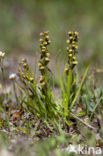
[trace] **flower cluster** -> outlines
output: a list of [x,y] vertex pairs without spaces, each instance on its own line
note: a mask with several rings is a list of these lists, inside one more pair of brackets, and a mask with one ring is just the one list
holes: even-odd
[[23,58],[21,63],[22,67],[23,68],[19,68],[19,77],[23,80],[21,81],[27,80],[32,83],[34,82],[34,78],[30,71],[29,66],[26,59]]
[[41,73],[40,79],[39,82],[42,87],[46,85],[45,78],[46,75],[48,70],[48,64],[50,61],[50,53],[48,51],[47,47],[50,43],[49,36],[48,37],[49,32],[47,30],[46,32],[40,33],[40,36],[43,38],[40,39],[41,45],[40,43],[41,54],[39,62],[38,61],[39,70]]
[[21,63],[25,71],[26,69],[26,72],[29,68],[29,66],[26,59],[23,58]]
[[70,45],[67,46],[68,58],[68,64],[69,66],[65,68],[65,70],[68,74],[69,73],[69,69],[73,69],[74,68],[77,63],[78,65],[78,63],[76,59],[76,54],[78,53],[77,48],[78,50],[78,47],[76,43],[78,42],[79,37],[78,36],[78,32],[72,31],[73,32],[68,32],[69,38],[67,41],[67,43]]
[[39,33],[41,34],[39,35],[43,37],[40,39],[41,45],[40,43],[41,55],[38,65],[39,67],[39,69],[42,75],[44,75],[45,71],[47,70],[47,66],[50,60],[49,55],[50,57],[50,53],[48,51],[47,47],[50,43],[49,36],[48,35],[48,31],[47,31],[43,33]]

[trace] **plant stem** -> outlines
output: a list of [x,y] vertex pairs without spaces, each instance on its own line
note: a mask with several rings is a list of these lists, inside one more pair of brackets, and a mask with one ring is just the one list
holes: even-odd
[[13,87],[16,100],[18,106],[18,99],[16,91],[15,82],[13,79]]
[[72,69],[69,70],[69,75],[67,77],[67,89],[66,100],[64,104],[64,108],[65,106],[66,110],[64,110],[64,117],[65,119],[68,114],[68,110],[67,112],[68,108],[68,107],[70,96],[71,85],[72,77]]
[[6,83],[5,79],[4,72],[3,60],[0,60],[1,71],[2,75],[3,84],[4,88],[3,86],[3,91],[5,92],[4,97],[5,100],[7,98],[6,93]]
[[5,80],[4,71],[3,62],[4,61],[0,60],[1,71],[2,73],[2,77],[4,85],[5,85]]

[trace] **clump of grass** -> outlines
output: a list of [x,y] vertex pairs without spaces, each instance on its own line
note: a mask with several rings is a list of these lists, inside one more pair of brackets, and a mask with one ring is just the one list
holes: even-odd
[[[73,114],[72,109],[74,106],[79,96],[80,91],[82,87],[89,68],[89,66],[88,66],[82,79],[80,83],[77,87],[77,89],[73,90],[73,86],[76,84],[76,80],[77,76],[73,76],[78,74],[74,72],[74,67],[78,64],[76,57],[78,53],[77,49],[78,49],[77,43],[79,38],[78,36],[78,32],[73,31],[68,33],[69,37],[67,41],[68,44],[67,49],[67,64],[64,70],[63,77],[63,79],[61,78],[58,65],[57,66],[57,70],[60,82],[61,89],[62,93],[62,97],[61,104],[58,103],[54,98],[48,79],[48,72],[50,71],[49,66],[50,58],[50,54],[48,49],[48,45],[50,44],[49,36],[49,32],[48,31],[40,33],[41,38],[40,41],[40,58],[38,64],[39,69],[40,73],[39,82],[34,76],[34,75],[33,71],[29,65],[28,66],[27,60],[23,59],[21,64],[21,68],[19,70],[19,75],[20,79],[23,84],[23,89],[19,84],[18,86],[24,96],[22,101],[23,105],[22,106],[27,110],[36,115],[37,119],[38,117],[45,121],[51,120],[55,120],[55,123],[58,119],[61,122],[63,118],[65,123],[70,126],[69,120],[72,116],[76,118],[77,120],[77,117]],[[66,80],[66,85],[65,82],[65,78]]]
[[[57,69],[59,80],[58,85],[59,83],[60,90],[62,94],[60,100],[58,101],[52,90],[51,84],[49,80],[49,75],[51,71],[53,73],[49,67],[50,58],[49,47],[50,42],[49,37],[49,32],[47,31],[39,34],[41,35],[40,43],[40,58],[38,64],[40,75],[36,78],[33,70],[28,63],[27,59],[22,59],[18,73],[19,79],[18,84],[16,80],[17,74],[12,73],[9,77],[13,85],[13,91],[15,95],[16,101],[16,106],[13,110],[13,112],[15,108],[16,112],[12,117],[11,114],[11,110],[10,105],[7,107],[9,99],[9,94],[7,97],[5,92],[2,94],[4,90],[4,84],[6,89],[5,81],[4,68],[4,57],[5,53],[0,52],[0,67],[2,75],[3,84],[0,85],[0,130],[5,128],[7,133],[8,131],[12,136],[12,129],[14,134],[14,135],[20,132],[23,134],[28,134],[26,136],[35,135],[41,139],[50,135],[54,132],[59,131],[60,136],[51,139],[46,142],[43,142],[44,146],[39,143],[38,145],[40,153],[47,153],[48,149],[54,150],[54,149],[62,155],[61,151],[58,151],[60,148],[56,146],[58,145],[68,146],[71,142],[75,144],[75,143],[81,143],[81,137],[82,135],[82,140],[87,142],[89,140],[88,144],[103,144],[103,141],[95,139],[94,133],[96,135],[97,130],[101,137],[103,136],[103,124],[102,120],[103,114],[103,89],[92,88],[91,82],[88,78],[84,85],[84,81],[88,72],[90,64],[87,67],[80,81],[77,80],[78,73],[75,69],[77,64],[78,64],[77,60],[78,48],[77,43],[79,38],[78,36],[78,32],[73,31],[68,33],[69,36],[67,40],[67,62],[64,69],[63,74],[60,73],[58,63],[57,64]],[[94,132],[93,137],[90,131],[86,129],[82,130],[80,127],[85,128],[81,124],[85,125],[88,128]],[[17,92],[17,86],[18,86],[20,93]],[[75,131],[73,136],[71,130]],[[69,129],[69,134],[64,132],[68,132]],[[10,110],[7,109],[10,108]]]
[[[22,108],[28,111],[34,115],[36,119],[39,119],[46,123],[46,124],[51,122],[56,124],[57,127],[57,122],[62,123],[64,123],[62,125],[66,124],[70,126],[71,124],[69,121],[71,117],[78,119],[78,120],[86,125],[86,123],[82,122],[77,116],[72,109],[77,101],[84,82],[86,76],[89,68],[89,66],[88,66],[80,83],[81,84],[77,84],[76,88],[74,90],[74,86],[76,85],[77,78],[77,74],[74,69],[75,67],[78,63],[76,58],[78,53],[77,49],[78,49],[77,43],[79,38],[78,36],[78,32],[74,31],[68,33],[69,37],[67,40],[68,45],[66,49],[67,49],[67,63],[64,70],[63,75],[63,79],[61,78],[58,65],[57,66],[58,77],[59,77],[62,95],[61,101],[59,103],[56,98],[53,94],[51,86],[49,82],[49,72],[51,72],[50,68],[49,70],[50,54],[48,48],[49,44],[51,43],[49,37],[49,33],[50,32],[47,31],[40,33],[41,38],[40,41],[40,58],[38,64],[40,74],[39,78],[36,78],[34,72],[28,63],[27,59],[22,59],[19,70],[18,74],[19,78],[19,83],[15,85],[15,79],[16,75],[15,74],[11,74],[9,78],[12,80],[16,101],[18,106],[22,111]],[[18,96],[16,90],[16,85],[17,85],[19,89],[21,94]],[[83,114],[83,112],[80,113]]]
[[41,44],[40,45],[41,54],[40,52],[40,59],[38,63],[40,73],[39,82],[34,76],[34,74],[30,66],[28,65],[27,60],[23,59],[21,64],[21,68],[19,70],[19,75],[20,79],[23,84],[24,87],[22,88],[19,84],[18,86],[21,91],[24,95],[24,99],[23,102],[25,105],[24,107],[34,114],[35,114],[37,118],[39,118],[38,117],[47,121],[49,119],[57,119],[59,115],[58,114],[58,107],[54,100],[54,99],[50,86],[48,82],[48,73],[49,69],[48,64],[50,61],[50,54],[47,47],[50,43],[49,37],[48,35],[48,31],[44,32],[39,35],[43,37],[40,40]]
[[[76,118],[78,117],[74,115],[72,111],[72,109],[77,101],[81,90],[85,79],[88,72],[89,66],[90,64],[88,65],[84,74],[81,80],[80,84],[76,84],[77,78],[77,74],[74,70],[74,68],[78,63],[76,57],[76,56],[78,53],[77,49],[78,49],[77,43],[79,38],[78,36],[78,32],[72,31],[73,32],[68,32],[69,38],[67,41],[68,45],[66,49],[67,49],[67,65],[66,63],[65,68],[62,77],[61,77],[58,65],[58,62],[57,65],[57,70],[59,78],[59,80],[61,88],[62,98],[62,102],[61,107],[63,108],[63,112],[64,122],[68,125],[70,126],[72,124],[69,121],[69,120],[71,117]],[[77,88],[73,87],[76,85],[76,87]],[[82,114],[83,114],[83,112],[79,113]]]

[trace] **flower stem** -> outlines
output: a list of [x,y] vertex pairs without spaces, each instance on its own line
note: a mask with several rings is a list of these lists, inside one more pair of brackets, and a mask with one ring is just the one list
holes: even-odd
[[64,116],[66,119],[67,114],[68,116],[68,111],[65,111],[69,109],[68,108],[70,96],[71,85],[72,79],[72,69],[69,70],[69,75],[67,77],[67,90],[66,99],[64,107],[67,109],[65,110],[64,111]]
[[15,82],[13,79],[13,88],[15,96],[15,98],[18,106],[19,101],[18,100],[16,89]]

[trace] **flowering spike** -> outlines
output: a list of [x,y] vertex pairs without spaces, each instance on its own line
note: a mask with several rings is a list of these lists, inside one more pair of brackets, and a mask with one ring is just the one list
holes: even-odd
[[69,71],[69,69],[73,69],[75,66],[76,65],[79,63],[76,61],[76,55],[78,47],[76,44],[78,41],[79,37],[78,36],[78,32],[74,31],[70,32],[68,32],[69,38],[69,40],[68,38],[66,42],[68,43],[67,49],[66,47],[68,54],[68,68],[67,66],[65,71]]
[[[50,44],[49,35],[48,36],[49,32],[47,31],[45,32],[40,33],[40,36],[43,38],[40,39],[41,45],[40,43],[41,54],[40,59],[38,63],[39,70],[41,73],[40,80],[39,78],[39,83],[42,88],[42,89],[47,86],[47,83],[45,77],[47,73],[48,69],[48,64],[50,61],[50,53],[48,51],[47,46]],[[42,78],[42,83],[41,81]]]

